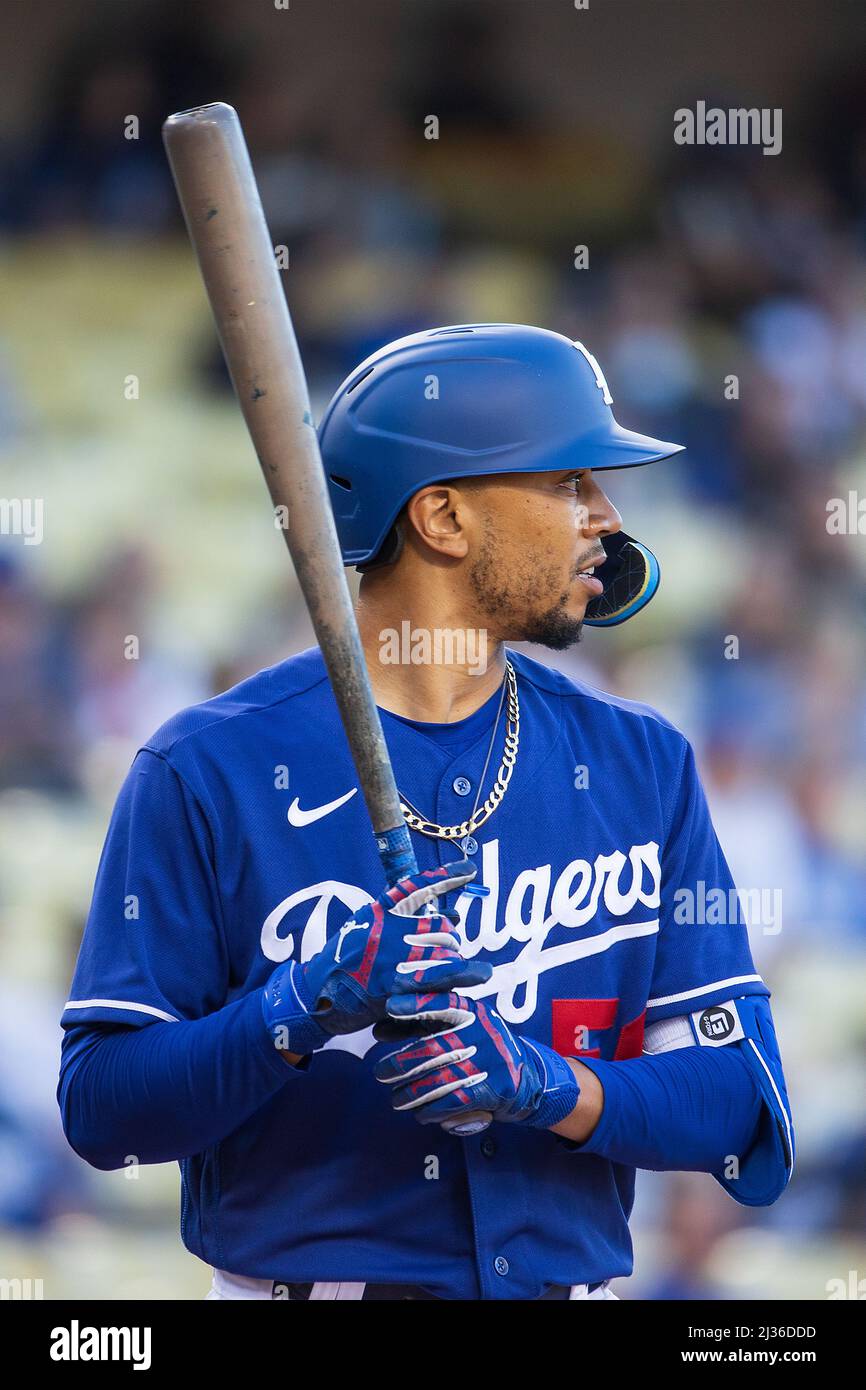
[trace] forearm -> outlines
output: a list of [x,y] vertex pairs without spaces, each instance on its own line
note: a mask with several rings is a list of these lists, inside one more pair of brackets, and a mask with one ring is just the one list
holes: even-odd
[[[658,1170],[721,1171],[732,1157],[742,1160],[755,1138],[761,1110],[761,1097],[747,1065],[736,1049],[708,1049],[695,1047],[621,1062],[570,1059],[583,1093],[572,1113],[553,1131],[580,1146],[580,1152],[593,1153],[630,1166]],[[582,1109],[584,1085],[589,1093]]]
[[579,1099],[575,1107],[565,1120],[551,1127],[552,1132],[570,1140],[581,1144],[590,1138],[601,1117],[605,1102],[604,1090],[601,1082],[593,1071],[576,1058],[566,1058],[567,1062],[575,1076],[580,1089]]
[[201,1020],[158,1023],[139,1029],[74,1029],[66,1036],[58,1095],[66,1135],[72,1147],[92,1165],[104,1169],[120,1168],[132,1156],[142,1163],[164,1162],[200,1152],[235,1130],[298,1073],[276,1049],[264,1026],[259,990]]

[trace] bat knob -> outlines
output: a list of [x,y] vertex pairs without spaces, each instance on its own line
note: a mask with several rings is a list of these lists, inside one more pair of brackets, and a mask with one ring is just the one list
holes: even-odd
[[455,1117],[442,1121],[441,1128],[447,1132],[462,1137],[468,1137],[482,1132],[488,1128],[494,1119],[492,1113],[485,1111],[479,1110],[470,1112],[461,1117]]

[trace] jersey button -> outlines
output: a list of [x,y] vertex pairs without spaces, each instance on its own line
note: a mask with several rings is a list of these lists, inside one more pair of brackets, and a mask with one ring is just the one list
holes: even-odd
[[504,1256],[497,1256],[493,1262],[495,1272],[499,1275],[505,1277],[509,1271],[509,1262]]
[[478,850],[478,843],[471,835],[467,835],[460,843],[465,855],[470,857],[476,854]]
[[494,1139],[488,1137],[482,1140],[480,1147],[482,1155],[488,1159],[493,1157],[496,1152],[496,1144]]
[[454,779],[452,786],[455,793],[460,796],[467,796],[471,791],[471,782],[464,776],[459,776]]

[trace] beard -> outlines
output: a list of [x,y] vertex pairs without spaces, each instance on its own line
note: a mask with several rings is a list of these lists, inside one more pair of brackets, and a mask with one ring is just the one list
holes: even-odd
[[504,640],[534,643],[556,651],[566,650],[580,641],[584,620],[573,616],[567,609],[572,593],[561,589],[562,571],[553,569],[542,556],[524,555],[520,573],[507,572],[489,528],[468,579],[480,612],[490,620],[490,625]]
[[563,651],[577,644],[582,638],[583,618],[575,618],[563,611],[561,607],[555,606],[542,613],[527,620],[523,634],[510,640],[519,640],[544,646],[555,651]]

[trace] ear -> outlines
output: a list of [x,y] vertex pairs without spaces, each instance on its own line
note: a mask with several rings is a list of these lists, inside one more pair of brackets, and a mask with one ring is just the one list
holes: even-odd
[[458,487],[447,483],[439,483],[423,488],[411,498],[406,508],[406,539],[416,547],[425,548],[444,558],[464,559],[469,550],[469,541],[466,529],[467,517],[467,499]]

